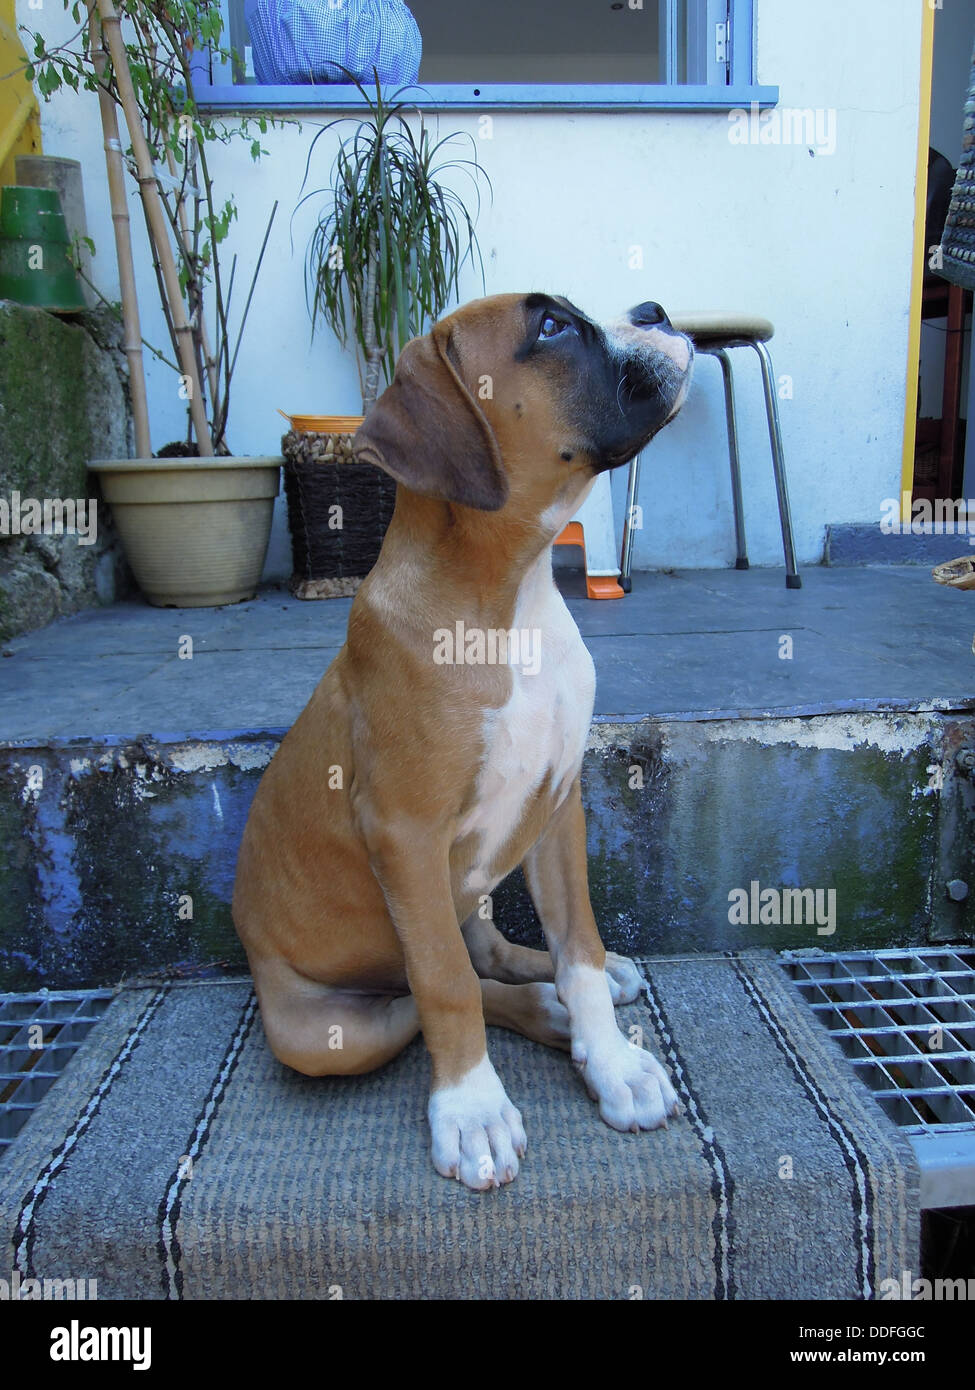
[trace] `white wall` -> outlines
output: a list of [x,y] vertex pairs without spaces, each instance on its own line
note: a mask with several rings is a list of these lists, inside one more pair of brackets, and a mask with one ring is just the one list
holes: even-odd
[[[657,299],[668,309],[739,308],[765,314],[777,324],[771,348],[777,372],[792,377],[793,399],[780,402],[799,562],[820,559],[826,522],[878,520],[882,499],[899,491],[908,324],[922,7],[914,0],[758,0],[758,81],[780,86],[780,106],[835,112],[835,153],[816,152],[806,145],[733,145],[726,113],[493,113],[492,139],[477,139],[478,154],[495,187],[478,225],[489,292],[538,289],[566,294],[595,317],[607,318],[644,299]],[[282,423],[274,409],[350,413],[359,407],[353,362],[323,335],[310,345],[301,259],[313,216],[307,205],[295,219],[293,252],[288,229],[315,121],[303,117],[303,130],[272,131],[264,140],[270,155],[254,167],[243,144],[218,151],[213,162],[241,208],[231,241],[245,267],[253,263],[272,199],[282,201],[237,370],[229,439],[237,453],[277,451]],[[637,539],[636,566],[723,566],[733,561],[734,544],[719,368],[704,358],[685,411],[646,454],[641,493],[646,527]],[[89,229],[99,250],[94,269],[106,294],[118,295],[97,102],[69,93],[42,107],[44,151],[83,160]],[[781,564],[781,547],[757,362],[752,353],[738,355],[746,519],[752,563]],[[149,367],[157,444],[181,428],[173,376],[162,368]],[[133,192],[147,337],[163,340]],[[72,30],[70,17],[18,1],[18,19],[62,38]],[[479,131],[477,116],[447,111],[439,116],[440,131]],[[287,571],[287,537],[279,531],[272,563]],[[318,142],[318,179],[327,179],[329,135]],[[477,276],[467,271],[463,299],[482,292]],[[642,247],[644,269],[630,269],[632,247]],[[621,519],[624,475],[614,478]]]

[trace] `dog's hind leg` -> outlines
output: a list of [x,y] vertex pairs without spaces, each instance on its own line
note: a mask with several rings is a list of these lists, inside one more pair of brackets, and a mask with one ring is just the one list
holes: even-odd
[[301,976],[282,961],[251,963],[266,1036],[275,1057],[293,1069],[309,1076],[364,1074],[383,1065],[402,1051],[420,1029],[415,1002],[409,994],[359,993],[333,988]]
[[571,1040],[568,1011],[559,1000],[553,983],[506,984],[490,979],[483,979],[481,983],[485,1022],[490,1025],[506,1028],[547,1046],[569,1051]]
[[475,912],[463,924],[461,930],[476,973],[483,980],[497,981],[511,985],[554,981],[554,966],[548,950],[537,950],[510,943],[490,919],[483,919]]
[[[279,962],[272,968],[256,966],[254,974],[266,1036],[277,1059],[307,1076],[356,1075],[378,1069],[401,1052],[419,1031],[419,1015],[412,995],[358,994],[308,981]],[[515,1031],[547,1046],[569,1049],[568,1013],[558,999],[553,984],[537,983],[511,985],[488,979],[481,982],[485,1023]]]
[[[528,948],[509,942],[490,919],[483,919],[474,913],[464,922],[462,930],[475,971],[482,980],[499,981],[511,985],[554,981],[554,967],[550,952]],[[605,967],[613,1003],[617,1006],[631,1003],[640,995],[643,982],[636,968],[628,958],[607,951]]]

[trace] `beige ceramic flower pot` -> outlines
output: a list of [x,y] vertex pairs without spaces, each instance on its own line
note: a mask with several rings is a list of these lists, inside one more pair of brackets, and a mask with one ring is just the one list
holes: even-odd
[[102,498],[109,505],[135,578],[148,601],[155,606],[201,607],[231,604],[253,597],[260,579],[270,534],[274,500],[279,488],[280,458],[267,456],[240,458],[178,458],[92,461],[88,467],[99,476]]

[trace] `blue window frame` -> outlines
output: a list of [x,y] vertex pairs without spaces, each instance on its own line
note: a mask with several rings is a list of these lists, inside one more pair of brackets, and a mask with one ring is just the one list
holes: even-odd
[[[515,110],[725,110],[750,106],[769,107],[778,102],[778,88],[755,84],[755,0],[615,0],[602,0],[608,10],[642,10],[650,22],[652,45],[644,54],[624,53],[605,55],[604,80],[507,81],[470,79],[480,60],[470,53],[463,60],[467,81],[428,80],[421,65],[420,84],[409,96],[420,109]],[[328,83],[313,85],[259,85],[246,65],[234,71],[203,51],[192,60],[198,101],[203,111],[325,111],[359,107],[363,99],[353,86]],[[247,52],[242,0],[220,0],[225,19],[224,46]],[[645,60],[648,80],[613,80],[610,58],[631,72]],[[453,60],[447,55],[433,55],[437,77],[445,76]],[[582,50],[570,56],[581,65],[597,60]],[[423,0],[415,0],[413,7],[423,30]],[[532,60],[521,53],[517,61],[522,69]],[[549,17],[552,13],[551,0],[541,0]],[[529,0],[520,0],[523,15]]]

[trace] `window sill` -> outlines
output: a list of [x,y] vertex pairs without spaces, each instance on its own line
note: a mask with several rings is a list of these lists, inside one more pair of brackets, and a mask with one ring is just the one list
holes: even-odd
[[[744,86],[717,86],[595,85],[581,86],[502,84],[465,85],[455,84],[413,89],[419,94],[409,102],[420,110],[483,110],[674,111],[724,111],[749,108],[753,102],[761,109],[773,108],[779,100],[778,87]],[[196,92],[199,108],[204,112],[289,111],[313,110],[327,112],[364,107],[364,99],[354,87],[304,86],[209,86],[197,81]]]

